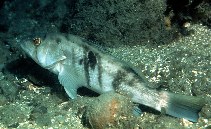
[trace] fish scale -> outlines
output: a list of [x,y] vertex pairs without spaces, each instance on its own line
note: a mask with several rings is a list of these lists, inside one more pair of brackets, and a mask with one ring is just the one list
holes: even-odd
[[165,112],[167,114],[180,118],[184,118],[194,122],[196,122],[198,118],[198,113],[201,109],[205,103],[203,98],[170,93],[166,91],[160,91],[148,87],[150,84],[142,74],[142,73],[135,68],[129,65],[125,62],[121,61],[110,55],[102,53],[97,49],[89,44],[86,40],[77,36],[72,35],[58,34],[49,35],[38,45],[29,40],[22,43],[21,44],[22,49],[37,63],[44,68],[49,70],[53,72],[58,75],[58,78],[61,84],[64,88],[69,97],[73,99],[77,98],[77,89],[82,86],[83,86],[100,94],[111,91],[132,97],[132,102],[142,104],[155,109],[159,111]]

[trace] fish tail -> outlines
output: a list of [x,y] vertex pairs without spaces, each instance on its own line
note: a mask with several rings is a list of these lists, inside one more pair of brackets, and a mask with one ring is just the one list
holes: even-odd
[[198,113],[199,113],[203,106],[204,106],[205,102],[203,98],[191,96],[182,95],[171,93],[163,92],[167,94],[168,98],[167,107],[164,108],[166,114],[167,114],[180,118],[184,118],[193,122],[197,122],[197,121],[199,117]]

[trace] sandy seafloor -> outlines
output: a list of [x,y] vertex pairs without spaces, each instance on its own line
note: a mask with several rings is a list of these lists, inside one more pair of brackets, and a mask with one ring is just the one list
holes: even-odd
[[[139,116],[127,117],[127,110],[124,108],[123,114],[125,122],[120,121],[115,125],[107,128],[132,128],[136,129],[140,128],[147,129],[153,128],[154,129],[178,129],[189,128],[198,129],[211,128],[211,29],[199,23],[191,24],[188,29],[194,32],[187,36],[181,36],[175,40],[165,44],[154,47],[150,47],[146,45],[137,44],[129,47],[126,45],[122,45],[118,47],[107,48],[107,52],[117,58],[131,64],[142,72],[153,85],[158,83],[161,85],[161,89],[176,93],[195,96],[202,97],[206,100],[206,104],[200,113],[200,117],[197,123],[193,123],[183,119],[180,119],[158,113],[148,109]],[[42,83],[43,80],[37,80],[34,74],[41,72],[30,72],[30,70],[39,69],[30,60],[26,65],[26,60],[22,61],[23,53],[19,48],[19,44],[21,41],[16,37],[21,37],[21,35],[31,35],[26,31],[32,32],[30,26],[24,25],[26,23],[33,24],[37,24],[35,20],[31,17],[27,19],[22,19],[20,23],[13,24],[13,26],[8,23],[9,31],[0,31],[0,71],[0,128],[17,128],[21,129],[28,128],[57,128],[62,129],[66,128],[77,129],[85,129],[91,128],[87,119],[88,118],[83,118],[90,112],[94,114],[95,110],[87,110],[86,107],[97,107],[95,106],[107,107],[103,100],[108,96],[103,96],[102,98],[92,97],[80,96],[75,100],[68,100],[68,98],[64,91],[58,87],[60,86],[56,80],[54,83]],[[45,23],[43,28],[51,28],[48,30],[56,30],[57,33],[56,25],[49,25],[52,27],[46,27]],[[97,99],[101,100],[98,105],[95,101]],[[14,17],[10,16],[8,20],[12,21]],[[120,101],[124,101],[124,97],[120,97]],[[42,25],[37,31],[42,31]],[[10,68],[9,70],[5,68],[6,66]],[[14,21],[18,21],[16,18]],[[126,104],[121,105],[128,106]],[[10,15],[15,15],[11,13]]]

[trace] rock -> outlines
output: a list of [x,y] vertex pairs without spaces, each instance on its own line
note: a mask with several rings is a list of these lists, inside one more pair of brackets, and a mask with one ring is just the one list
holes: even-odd
[[0,106],[2,106],[8,102],[5,96],[0,94]]
[[18,95],[19,90],[18,87],[13,81],[5,79],[1,79],[3,80],[0,80],[0,90],[3,95],[9,100],[11,101],[15,99]]
[[[92,128],[97,129],[105,129],[103,128],[118,126],[119,128],[120,123],[124,122],[125,121],[130,121],[127,119],[131,119],[128,117],[132,116],[133,106],[133,104],[129,98],[116,93],[107,93],[101,95],[96,99],[87,107],[86,118],[91,126]],[[125,124],[124,127],[127,127]]]

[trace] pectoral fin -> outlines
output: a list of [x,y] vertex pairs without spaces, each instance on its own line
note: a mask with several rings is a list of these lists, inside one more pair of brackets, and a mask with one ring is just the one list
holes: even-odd
[[79,79],[81,78],[76,70],[70,66],[66,65],[64,65],[64,66],[59,74],[58,78],[60,83],[63,85],[65,90],[69,97],[73,99],[77,97],[77,89],[83,85],[83,80]]

